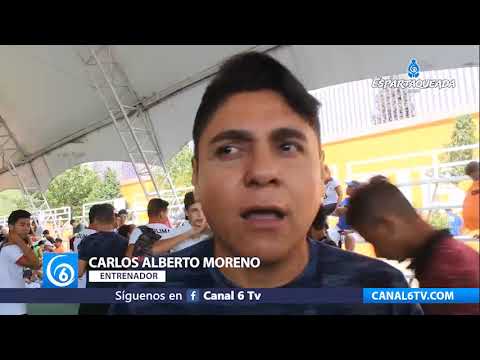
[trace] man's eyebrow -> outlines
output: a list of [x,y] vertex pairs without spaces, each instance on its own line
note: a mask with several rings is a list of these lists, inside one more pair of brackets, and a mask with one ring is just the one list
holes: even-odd
[[286,139],[295,138],[302,141],[306,142],[307,138],[305,134],[301,131],[293,128],[278,128],[280,129],[275,129],[270,135],[271,140],[275,141],[273,142],[278,142],[283,141]]
[[253,136],[251,132],[246,130],[243,130],[233,129],[231,130],[227,130],[222,132],[218,134],[210,140],[209,144],[212,144],[227,140],[242,141],[249,142],[253,141]]

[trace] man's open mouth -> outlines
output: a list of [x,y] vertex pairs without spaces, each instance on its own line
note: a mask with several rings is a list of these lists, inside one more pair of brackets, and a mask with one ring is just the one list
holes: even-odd
[[241,213],[241,217],[246,220],[282,220],[286,215],[285,211],[279,208],[275,207],[263,207],[261,208],[251,208],[246,210]]

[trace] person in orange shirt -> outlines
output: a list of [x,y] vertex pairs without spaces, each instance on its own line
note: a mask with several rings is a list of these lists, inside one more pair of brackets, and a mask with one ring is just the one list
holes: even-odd
[[479,205],[480,197],[479,180],[480,174],[478,161],[473,161],[468,163],[465,169],[465,174],[472,178],[473,182],[471,186],[468,190],[465,197],[463,205],[463,212],[464,226],[467,231],[478,231],[480,227],[480,218],[479,211],[480,203]]
[[59,238],[56,238],[55,241],[55,247],[54,252],[57,253],[64,253],[65,251],[63,247],[63,240]]

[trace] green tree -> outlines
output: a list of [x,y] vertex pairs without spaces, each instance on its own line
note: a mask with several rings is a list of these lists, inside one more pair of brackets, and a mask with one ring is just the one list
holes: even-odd
[[80,216],[82,211],[82,206],[85,202],[97,200],[96,196],[91,195],[103,187],[103,183],[94,171],[87,167],[80,165],[66,171],[52,180],[45,194],[51,208],[66,206],[71,206],[73,216]]
[[[474,144],[478,142],[478,138],[476,136],[476,132],[475,125],[470,114],[468,114],[456,118],[455,127],[452,133],[450,143],[444,146],[447,148]],[[471,160],[473,157],[473,149],[463,150],[450,152],[441,157],[441,162],[454,162],[466,160]],[[459,176],[463,176],[465,165],[442,169],[442,175]]]
[[117,176],[116,172],[110,168],[108,168],[104,175],[104,179],[99,187],[95,188],[93,192],[89,195],[88,201],[92,201],[108,200],[121,197],[120,188],[120,183]]
[[0,192],[0,215],[9,215],[13,211],[19,209],[29,209],[29,205],[25,198],[20,190],[16,190],[10,189],[12,190],[7,190]]
[[[186,144],[176,155],[167,162],[167,168],[169,172],[171,178],[176,188],[188,187],[191,186],[192,172],[192,164],[191,162],[194,154],[189,145],[190,144]],[[158,179],[162,189],[171,189],[167,179],[162,172]]]

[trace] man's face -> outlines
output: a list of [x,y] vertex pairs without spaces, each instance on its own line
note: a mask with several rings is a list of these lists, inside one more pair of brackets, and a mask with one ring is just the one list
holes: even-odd
[[351,186],[347,186],[346,192],[348,196],[351,196],[349,197],[353,196],[354,192],[355,192],[355,188]]
[[24,218],[17,220],[17,221],[13,226],[9,224],[9,231],[14,233],[23,239],[27,239],[31,229],[31,223],[29,218]]
[[166,221],[168,218],[168,209],[164,209],[166,210],[162,210],[160,213],[160,218],[164,221]]
[[186,212],[189,221],[192,225],[201,223],[204,221],[205,217],[203,212],[202,209],[201,203],[197,202],[190,206]]
[[195,197],[201,201],[206,218],[222,247],[236,256],[258,256],[265,262],[275,262],[287,256],[292,249],[303,242],[322,201],[323,192],[322,169],[322,158],[318,138],[307,122],[290,108],[282,97],[271,91],[255,91],[232,95],[215,113],[203,133],[199,142],[198,163],[194,166],[193,181],[195,188]]
[[127,220],[127,214],[121,214],[120,217],[120,222],[119,226],[121,226],[125,224],[126,224]]

